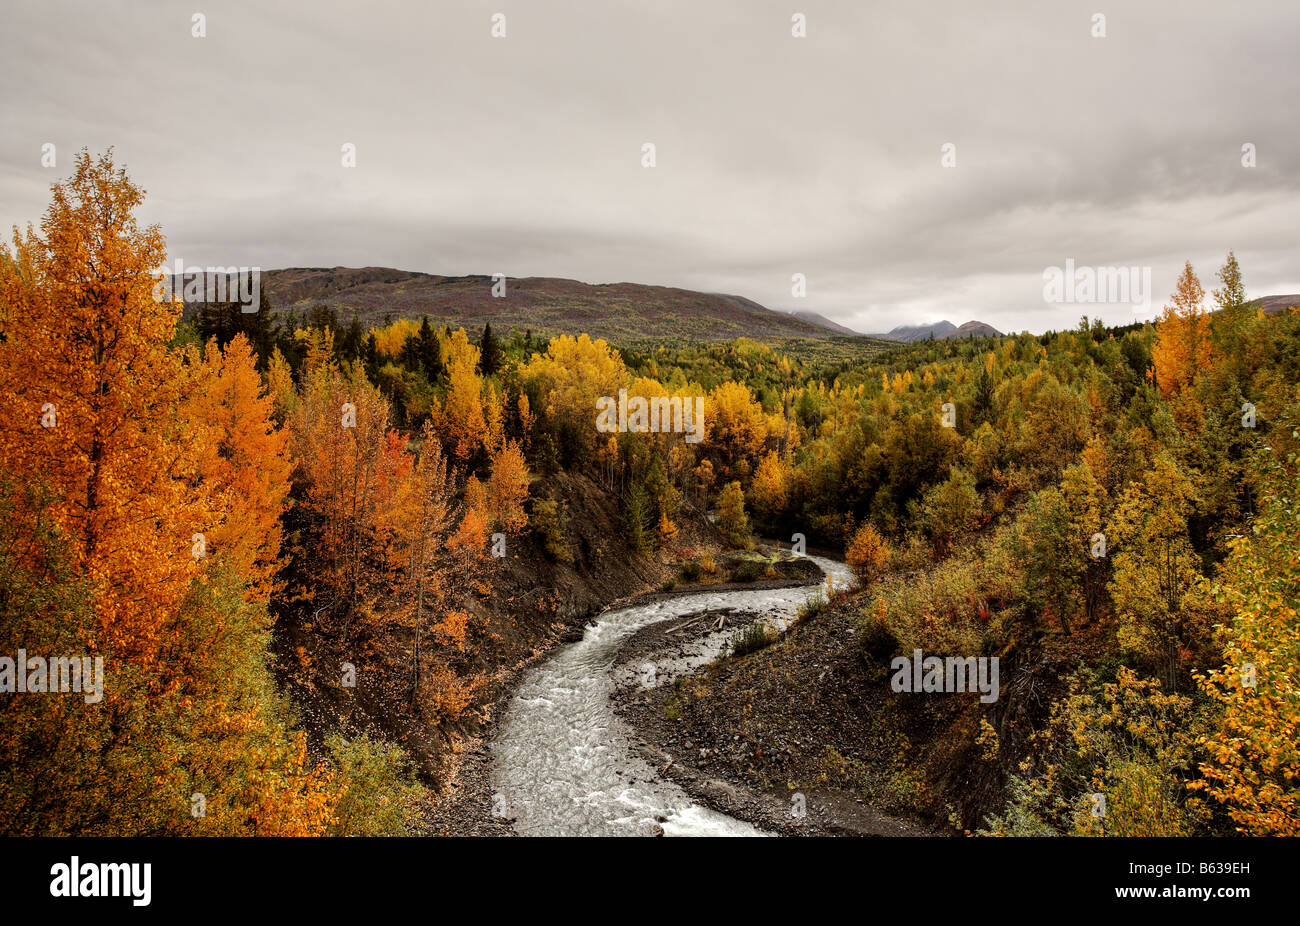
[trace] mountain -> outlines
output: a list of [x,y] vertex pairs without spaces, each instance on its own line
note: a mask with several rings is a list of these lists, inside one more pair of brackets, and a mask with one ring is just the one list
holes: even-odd
[[911,326],[898,326],[887,333],[867,336],[882,339],[909,343],[928,339],[941,340],[952,338],[977,337],[998,337],[1002,334],[986,323],[973,320],[956,327],[946,319],[934,324]]
[[827,329],[835,334],[854,337],[864,337],[861,333],[833,321],[817,313],[809,311],[793,311],[788,313],[796,317]]
[[1300,295],[1293,294],[1291,295],[1278,295],[1262,297],[1248,302],[1246,307],[1253,310],[1261,309],[1267,314],[1278,314],[1284,312],[1292,306],[1300,306]]
[[988,324],[975,320],[966,322],[951,332],[943,336],[943,339],[975,337],[1001,337],[1002,333]]
[[501,334],[514,327],[541,335],[581,332],[615,341],[667,336],[726,341],[736,337],[822,339],[855,333],[824,319],[818,321],[796,314],[774,311],[743,297],[632,283],[590,284],[568,279],[537,277],[507,279],[505,297],[492,296],[493,279],[485,275],[450,277],[378,267],[336,268],[289,268],[262,272],[261,288],[276,312],[302,311],[321,304],[334,308],[345,323],[355,314],[366,325],[383,324],[386,318],[430,316],[436,323],[475,328],[489,321]]
[[875,336],[888,340],[907,342],[931,339],[929,338],[941,339],[957,328],[951,323],[945,320],[932,325],[904,326],[897,326],[889,332]]

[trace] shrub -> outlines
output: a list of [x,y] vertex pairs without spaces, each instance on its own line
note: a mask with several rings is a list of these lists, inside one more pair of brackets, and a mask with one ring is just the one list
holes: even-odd
[[557,501],[549,499],[536,499],[532,504],[531,526],[541,539],[544,553],[552,560],[569,564],[574,563],[574,556],[567,538],[567,513]]
[[376,836],[409,835],[418,816],[415,805],[423,790],[416,780],[403,750],[399,747],[363,736],[349,741],[334,733],[325,741],[344,787],[335,807],[334,821],[327,832],[332,836]]
[[828,603],[824,589],[820,589],[814,593],[798,608],[795,623],[800,623],[821,613],[826,607]]
[[766,625],[762,618],[749,623],[732,643],[732,655],[737,656],[747,655],[765,648],[777,640],[777,633]]
[[873,525],[865,522],[855,534],[846,553],[846,559],[859,583],[865,586],[876,580],[882,574],[891,555],[890,547]]
[[889,628],[885,620],[886,606],[884,599],[877,598],[870,613],[864,610],[864,616],[859,628],[858,640],[861,651],[871,662],[882,662],[892,657],[898,650],[899,642]]

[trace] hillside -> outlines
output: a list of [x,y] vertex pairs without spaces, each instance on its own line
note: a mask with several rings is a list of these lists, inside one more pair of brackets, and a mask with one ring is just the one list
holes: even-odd
[[844,336],[855,336],[862,337],[861,333],[831,320],[820,314],[809,311],[794,311],[790,314],[800,319],[827,329],[836,334]]
[[1003,333],[987,324],[976,320],[972,320],[964,323],[955,330],[944,336],[946,338],[989,337],[1001,337]]
[[743,297],[632,283],[589,284],[567,279],[539,277],[508,279],[506,296],[494,299],[489,275],[450,277],[377,267],[339,268],[292,268],[263,271],[262,289],[277,312],[293,308],[301,311],[319,304],[329,305],[347,320],[354,311],[365,325],[381,324],[387,318],[426,316],[453,326],[479,327],[486,321],[503,332],[513,327],[543,335],[583,331],[595,337],[624,341],[641,337],[673,336],[707,340],[727,340],[741,336],[757,338],[824,338],[851,332],[825,320],[817,321],[769,309]]
[[1300,306],[1300,294],[1293,294],[1289,295],[1277,295],[1262,297],[1251,301],[1246,305],[1252,309],[1262,309],[1265,314],[1279,314],[1294,306]]

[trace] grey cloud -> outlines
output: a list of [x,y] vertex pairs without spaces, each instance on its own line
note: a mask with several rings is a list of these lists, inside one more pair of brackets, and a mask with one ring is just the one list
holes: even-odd
[[[1146,0],[1109,10],[1105,40],[1089,37],[1090,8],[1029,0],[891,5],[761,0],[503,4],[509,37],[490,39],[491,4],[204,2],[209,37],[190,38],[190,11],[163,3],[111,5],[71,1],[6,6],[0,14],[0,76],[9,90],[0,101],[0,223],[37,221],[76,149],[112,146],[149,195],[144,218],[162,224],[173,253],[197,264],[384,265],[447,274],[496,272],[655,283],[742,294],[775,308],[806,308],[867,331],[930,320],[980,318],[1007,331],[1074,324],[1080,308],[1045,306],[1041,297],[1041,271],[1064,262],[1153,266],[1158,301],[1188,258],[1209,282],[1228,247],[1237,250],[1251,293],[1300,292],[1295,226],[1300,160],[1292,113],[1300,88],[1293,47],[1300,11],[1292,1]],[[808,14],[808,39],[788,37],[793,8]],[[59,145],[59,169],[40,168],[40,145]],[[339,168],[339,145],[357,144],[358,168]],[[940,144],[958,145],[958,168],[939,167]],[[790,298],[793,272],[808,274],[808,298]],[[640,145],[657,144],[658,168],[640,168]],[[1259,167],[1240,167],[1240,146],[1258,145]],[[1127,307],[1093,308],[1112,322],[1132,317]]]

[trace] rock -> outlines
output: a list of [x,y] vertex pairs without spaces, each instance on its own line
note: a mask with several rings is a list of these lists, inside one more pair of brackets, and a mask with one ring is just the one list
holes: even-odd
[[659,837],[663,837],[665,834],[665,832],[661,825],[656,824],[651,827],[651,832],[652,836]]
[[652,817],[656,823],[663,823],[667,822],[667,816],[660,814],[656,814]]

